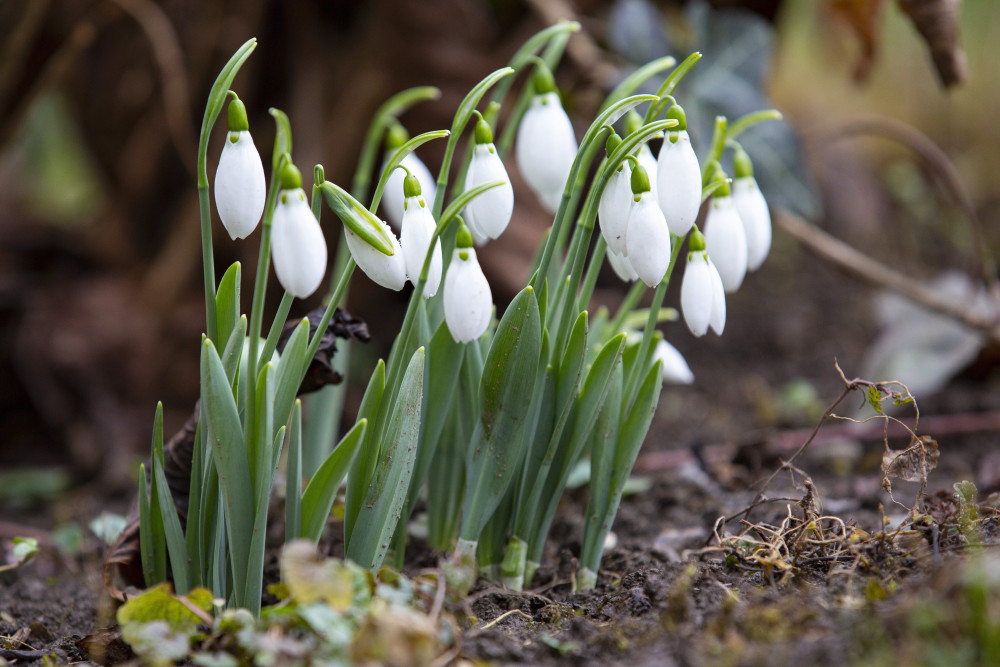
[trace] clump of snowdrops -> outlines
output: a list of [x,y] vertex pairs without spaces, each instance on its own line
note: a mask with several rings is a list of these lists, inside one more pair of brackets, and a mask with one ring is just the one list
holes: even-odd
[[[770,215],[737,137],[752,124],[778,115],[766,110],[729,123],[719,117],[708,153],[698,159],[688,135],[685,112],[671,95],[700,57],[696,52],[679,64],[666,57],[639,70],[614,89],[580,140],[562,105],[552,74],[576,24],[566,21],[531,37],[506,67],[489,74],[461,101],[450,129],[409,136],[398,119],[412,104],[437,96],[435,88],[410,88],[386,102],[371,122],[350,191],[326,180],[321,165],[307,184],[293,162],[292,131],[285,113],[271,109],[277,127],[268,180],[251,136],[245,108],[230,87],[257,42],[244,43],[221,72],[209,96],[197,155],[207,324],[201,350],[201,413],[196,436],[186,525],[182,526],[164,477],[161,410],[157,408],[150,475],[140,474],[142,562],[148,586],[171,578],[178,593],[204,585],[231,605],[259,611],[268,507],[281,461],[286,460],[285,539],[320,540],[342,483],[345,557],[367,569],[402,565],[410,519],[420,495],[425,496],[428,543],[450,554],[445,570],[450,586],[460,595],[483,569],[516,589],[531,582],[569,473],[587,456],[591,473],[577,586],[592,587],[627,478],[649,427],[664,381],[692,382],[691,370],[656,327],[673,312],[662,305],[686,238],[680,309],[694,336],[725,329],[726,299],[766,257],[770,244]],[[343,393],[326,390],[301,402],[297,391],[337,305],[343,303],[356,267],[387,290],[413,285],[405,318],[388,357],[373,368],[355,423],[337,441]],[[554,219],[524,287],[502,313],[494,311],[492,292],[478,261],[510,223],[515,197],[507,171],[510,151],[531,192]],[[219,218],[234,241],[261,232],[249,319],[243,313],[241,266],[234,263],[216,283],[207,154],[210,133],[228,100],[226,140],[216,170],[214,199]],[[279,356],[275,347],[294,300],[312,296],[328,273],[327,237],[340,236],[322,319],[314,334],[302,319]],[[615,313],[587,310],[605,259],[630,289]],[[447,142],[436,179],[414,151],[433,139]],[[284,294],[265,332],[264,305],[271,263]],[[647,80],[669,71],[655,94],[634,94]],[[726,150],[733,151],[733,178],[720,165]],[[703,231],[696,226],[699,209],[710,198]],[[325,203],[341,224],[321,220]],[[373,192],[369,179],[386,147]],[[512,95],[514,79],[524,82],[520,94]],[[648,143],[662,138],[657,157]]]

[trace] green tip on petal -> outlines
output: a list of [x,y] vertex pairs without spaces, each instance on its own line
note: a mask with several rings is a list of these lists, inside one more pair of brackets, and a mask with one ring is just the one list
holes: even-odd
[[640,164],[637,161],[631,173],[631,188],[634,195],[638,195],[650,191],[650,183],[646,169]]
[[474,135],[475,142],[477,145],[484,144],[489,144],[493,143],[493,132],[488,122],[480,116],[476,125]]
[[534,91],[536,95],[542,95],[554,92],[557,90],[552,72],[544,62],[539,62],[535,68],[532,82]]
[[279,176],[280,184],[282,190],[291,190],[301,188],[302,184],[301,174],[298,168],[289,161],[284,166]]
[[731,194],[730,182],[727,174],[720,166],[714,171],[713,184],[721,181],[712,195],[716,198],[730,196]]
[[616,150],[621,143],[622,139],[616,132],[612,131],[607,140],[605,146],[606,154],[609,156]]
[[676,103],[667,109],[665,116],[666,120],[675,120],[679,123],[670,131],[682,131],[686,130],[686,114],[681,106]]
[[470,231],[462,220],[456,239],[456,247],[460,249],[472,248],[474,244],[472,235]]
[[700,252],[705,251],[706,247],[705,237],[701,231],[696,226],[691,233],[688,240],[688,246],[689,252]]
[[241,132],[248,131],[249,127],[246,109],[244,104],[233,91],[229,91],[229,94],[232,98],[228,105],[227,114],[228,128],[230,132]]
[[641,128],[644,124],[642,116],[633,109],[630,109],[626,115],[625,120],[625,129],[627,134],[630,134]]
[[385,137],[385,149],[391,151],[399,148],[409,140],[410,136],[408,132],[402,124],[395,120],[388,128]]
[[404,198],[419,197],[422,193],[420,183],[417,177],[408,172],[404,179]]
[[737,178],[753,177],[753,166],[752,161],[742,146],[737,145],[735,151],[733,159],[734,176]]

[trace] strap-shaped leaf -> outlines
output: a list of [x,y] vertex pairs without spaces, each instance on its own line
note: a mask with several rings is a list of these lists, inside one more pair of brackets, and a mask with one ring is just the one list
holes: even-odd
[[395,528],[400,519],[414,465],[419,436],[423,395],[425,355],[424,348],[419,348],[414,354],[403,377],[398,396],[386,432],[386,441],[383,445],[383,456],[369,487],[345,554],[357,563],[374,571],[378,570],[384,559]]
[[302,474],[302,400],[296,400],[288,433],[288,450],[286,472],[285,516],[285,541],[289,542],[298,537],[302,534],[302,496],[301,492]]
[[247,319],[245,315],[239,318],[236,324],[232,329],[225,345],[223,354],[221,359],[226,376],[230,379],[232,386],[236,386],[238,380],[237,373],[241,360],[246,339]]
[[151,586],[166,580],[166,554],[162,537],[162,523],[159,519],[158,511],[154,512],[156,505],[151,499],[148,491],[146,470],[144,465],[140,464],[139,477],[140,557],[146,586]]
[[335,499],[339,487],[363,443],[367,420],[361,418],[324,461],[310,480],[301,499],[301,530],[299,534],[303,537],[318,542],[321,536]]
[[[364,447],[356,458],[349,471],[345,501],[345,543],[349,546],[355,522],[360,511],[378,460],[378,448],[373,446]],[[385,390],[386,370],[384,361],[380,359],[377,363],[367,386],[358,411],[358,421],[366,420],[369,424],[373,423],[380,409]],[[371,444],[370,434],[366,432],[363,441]]]
[[538,376],[542,341],[540,317],[534,292],[530,286],[520,292],[508,308],[499,325],[484,366],[480,386],[480,418],[473,437],[467,475],[470,490],[464,502],[461,538],[475,542],[483,527],[496,508],[514,478],[524,453],[526,442],[519,436],[535,394]]
[[190,588],[190,577],[184,533],[181,527],[175,504],[165,477],[163,466],[163,403],[157,403],[154,421],[152,447],[152,482],[153,502],[157,503],[162,524],[162,528],[170,563],[175,592],[185,594]]
[[[201,382],[202,414],[208,426],[208,441],[219,477],[227,518],[226,522],[231,560],[235,568],[243,569],[248,560],[254,506],[250,471],[245,454],[244,435],[236,405],[220,359],[211,340],[204,339],[201,357]],[[243,599],[245,582],[242,577],[235,577],[236,598]]]
[[216,297],[217,339],[225,343],[229,341],[231,333],[236,326],[240,316],[241,262],[235,262],[227,270],[220,282]]
[[[274,394],[274,427],[285,425],[289,418],[294,401],[310,360],[308,353],[308,348],[310,328],[308,318],[303,318],[295,328],[284,349],[279,363]],[[270,433],[268,437],[274,437]]]

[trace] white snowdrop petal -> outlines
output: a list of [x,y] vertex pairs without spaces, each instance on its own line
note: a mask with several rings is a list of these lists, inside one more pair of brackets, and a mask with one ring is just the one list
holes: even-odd
[[703,336],[708,330],[713,310],[713,298],[712,279],[710,267],[706,253],[702,251],[688,253],[688,259],[681,287],[681,307],[684,319],[690,331],[696,336]]
[[493,143],[476,145],[468,169],[466,179],[466,189],[469,190],[493,181],[504,181],[504,185],[489,189],[471,201],[465,208],[464,220],[475,238],[494,239],[501,235],[509,223],[513,212],[514,196],[508,175]]
[[712,261],[719,273],[726,292],[734,292],[741,286],[747,270],[747,240],[741,219],[731,196],[712,198],[705,224],[705,232],[706,248]]
[[[245,131],[236,133],[228,132],[220,158],[215,179],[215,200],[220,219],[232,239],[245,238],[254,231],[261,217],[265,205],[266,185],[262,163],[249,132]],[[231,140],[235,134],[236,142]]]
[[648,192],[643,194],[639,202],[634,202],[629,216],[626,243],[628,260],[640,279],[650,287],[654,287],[662,281],[669,265],[671,252],[670,243],[670,231],[662,212]]
[[[402,229],[400,241],[405,262],[407,277],[415,286],[418,282],[436,225],[427,201],[422,196],[407,198],[402,220]],[[442,270],[442,259],[440,241],[435,246],[423,292],[425,299],[434,296],[438,291]]]
[[656,345],[653,358],[654,362],[658,360],[662,362],[661,370],[662,382],[672,384],[692,384],[694,380],[694,375],[682,354],[671,344],[661,339]]
[[732,185],[733,197],[745,230],[747,245],[748,270],[755,271],[762,265],[769,252],[772,239],[772,229],[769,208],[765,199],[753,177],[742,177],[734,180]]
[[722,335],[726,322],[726,299],[725,292],[721,278],[716,268],[709,257],[707,261],[709,269],[709,274],[711,289],[711,303],[710,326],[713,331],[718,335]]
[[554,193],[561,195],[577,151],[577,141],[571,122],[562,106],[557,93],[552,92],[535,96],[521,120],[515,144],[515,156],[518,169],[549,211],[554,213],[558,206],[558,197]]
[[374,282],[386,288],[396,291],[401,290],[405,284],[407,276],[405,259],[399,242],[395,235],[384,221],[381,221],[390,239],[394,254],[390,256],[382,253],[368,244],[348,227],[344,227],[346,241],[356,264]]
[[672,233],[683,236],[690,230],[696,220],[701,203],[701,179],[700,166],[686,131],[667,132],[659,154],[656,179],[657,185],[658,202]]
[[627,163],[610,176],[601,197],[598,208],[598,214],[601,232],[604,237],[609,249],[621,256],[627,252],[626,243],[627,224],[631,207],[632,193],[630,184],[631,176],[631,169]]
[[286,291],[298,298],[306,298],[316,291],[324,277],[327,263],[327,245],[320,226],[312,212],[301,189],[282,191],[275,208],[272,222],[271,243],[272,262],[279,281]]
[[620,255],[609,247],[606,252],[609,263],[616,274],[623,282],[633,282],[639,278],[637,274],[626,256]]
[[[406,172],[401,169],[395,169],[388,178],[381,202],[387,220],[395,231],[400,230],[404,212],[404,181]],[[419,181],[421,188],[421,195],[429,205],[434,202],[436,194],[436,182],[434,176],[423,162],[416,154],[411,152],[406,155],[401,162]],[[382,166],[383,170],[388,165],[388,155]]]
[[490,287],[481,269],[474,248],[456,249],[445,280],[443,299],[443,305],[446,323],[453,337],[457,342],[466,343],[478,339],[488,328],[492,314],[492,295]]

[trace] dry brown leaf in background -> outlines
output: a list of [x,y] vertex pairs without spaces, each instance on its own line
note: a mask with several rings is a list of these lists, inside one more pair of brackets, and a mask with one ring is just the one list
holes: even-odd
[[927,474],[934,469],[937,465],[940,454],[937,442],[928,435],[912,438],[910,445],[905,450],[894,450],[888,449],[883,453],[882,469],[886,476],[899,478],[909,482],[926,482]]
[[900,10],[908,16],[926,43],[942,86],[946,88],[964,82],[966,75],[966,60],[965,55],[959,44],[958,29],[958,14],[961,0],[897,0]]
[[853,69],[853,76],[856,82],[863,83],[868,79],[877,54],[881,15],[885,0],[827,0],[827,6],[832,14],[847,25],[854,33],[858,40],[861,51]]

